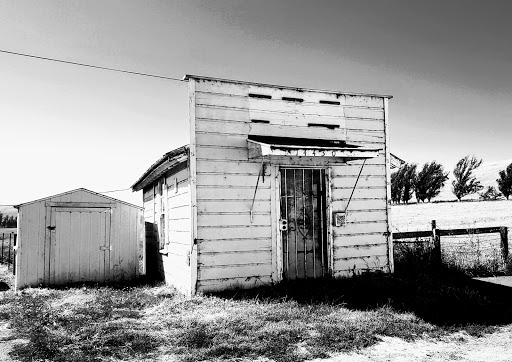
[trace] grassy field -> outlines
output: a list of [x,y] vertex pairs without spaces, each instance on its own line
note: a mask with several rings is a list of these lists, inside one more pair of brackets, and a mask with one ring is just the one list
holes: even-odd
[[512,229],[512,201],[503,200],[501,201],[463,202],[431,203],[426,203],[403,205],[393,205],[391,209],[391,225],[392,231],[397,232],[424,230],[431,230],[431,220],[436,220],[438,227],[442,229],[457,228],[469,228],[493,226],[506,226]]
[[[498,226],[505,226],[509,228],[509,245],[512,239],[512,201],[504,200],[500,201],[470,202],[429,203],[402,205],[392,205],[391,230],[397,232],[424,230],[431,230],[431,220],[436,220],[437,227],[443,229],[491,227]],[[501,249],[501,241],[499,233],[489,234],[454,236],[441,238],[441,248],[444,262],[453,264],[465,270],[470,274],[476,276],[484,276],[510,274],[512,265],[512,260],[504,260]]]

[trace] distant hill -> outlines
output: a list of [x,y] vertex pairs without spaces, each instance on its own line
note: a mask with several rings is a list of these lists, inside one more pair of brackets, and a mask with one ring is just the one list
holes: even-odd
[[[499,171],[505,169],[511,162],[512,164],[512,159],[486,163],[485,160],[482,164],[474,173],[475,177],[480,181],[482,185],[486,188],[490,186],[498,187],[496,180],[499,176]],[[435,201],[441,201],[456,200],[455,195],[451,192],[452,186],[452,181],[454,180],[453,173],[453,165],[451,168],[444,171],[450,171],[449,179],[445,185],[439,196],[432,200]],[[463,200],[478,199],[480,195],[475,194],[464,197]]]

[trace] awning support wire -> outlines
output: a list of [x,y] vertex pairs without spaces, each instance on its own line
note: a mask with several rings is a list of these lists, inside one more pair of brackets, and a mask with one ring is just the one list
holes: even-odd
[[252,202],[250,210],[250,220],[251,224],[253,221],[253,211],[255,200],[256,195],[259,183],[260,178],[263,172],[263,178],[264,176],[264,171],[265,173],[264,164],[264,158],[262,157],[261,161],[261,165],[257,180]]
[[366,161],[366,159],[364,159],[362,165],[355,183],[350,196],[349,201],[348,199],[347,205],[344,211],[345,215],[347,211],[353,195],[357,185],[358,181],[360,177]]

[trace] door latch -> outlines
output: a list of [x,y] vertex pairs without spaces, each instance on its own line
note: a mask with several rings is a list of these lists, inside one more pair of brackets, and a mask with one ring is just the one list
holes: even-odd
[[54,226],[48,226],[47,229],[51,231],[55,230],[57,228]]
[[112,251],[111,246],[100,246],[100,250],[103,251],[107,251],[107,250],[111,251],[111,249]]
[[279,222],[279,230],[282,231],[287,231],[288,229],[288,223],[286,219],[280,219]]

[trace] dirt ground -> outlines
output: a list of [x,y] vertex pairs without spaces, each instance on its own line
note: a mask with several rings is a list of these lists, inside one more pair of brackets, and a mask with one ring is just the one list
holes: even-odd
[[441,340],[422,339],[412,342],[407,342],[399,338],[383,337],[381,342],[371,347],[355,353],[344,353],[333,357],[329,359],[315,360],[317,362],[381,362],[385,361],[402,362],[441,362],[445,361],[496,362],[512,361],[512,325],[501,327],[494,333],[478,338],[472,337],[465,333],[455,333]]

